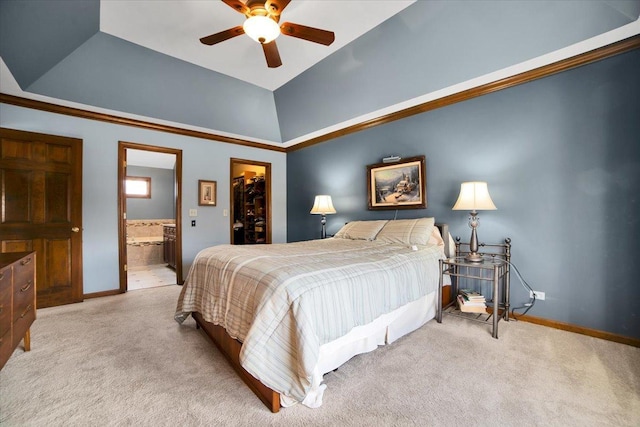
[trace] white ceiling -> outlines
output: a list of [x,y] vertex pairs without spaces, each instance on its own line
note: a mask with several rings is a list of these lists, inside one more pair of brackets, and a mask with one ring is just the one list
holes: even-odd
[[134,149],[127,149],[126,152],[128,166],[134,166],[149,167],[165,169],[174,169],[176,161],[176,156],[172,154]]
[[280,22],[292,22],[335,32],[335,40],[332,45],[326,46],[282,35],[276,39],[283,65],[277,68],[268,68],[261,47],[245,34],[212,46],[201,44],[199,38],[240,25],[245,21],[244,16],[219,0],[162,0],[104,1],[100,1],[100,30],[104,32],[142,46],[245,81],[270,90],[275,90],[321,60],[412,4],[416,0],[380,0],[372,1],[348,0],[293,0],[282,13]]

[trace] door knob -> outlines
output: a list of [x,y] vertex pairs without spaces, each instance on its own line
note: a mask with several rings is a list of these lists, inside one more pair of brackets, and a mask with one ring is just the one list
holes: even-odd
[[72,227],[71,231],[75,233],[79,232],[80,228],[79,230],[79,227]]

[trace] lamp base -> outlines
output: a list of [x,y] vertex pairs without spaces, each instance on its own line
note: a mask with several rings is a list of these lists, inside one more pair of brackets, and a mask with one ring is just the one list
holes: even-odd
[[478,248],[477,227],[479,222],[477,217],[477,213],[474,209],[471,213],[470,211],[469,225],[472,230],[469,246],[470,253],[465,256],[465,261],[473,263],[479,263],[483,262],[483,258],[478,252]]
[[475,252],[473,252],[464,257],[465,261],[473,263],[482,263],[484,260],[484,258],[479,254]]
[[322,214],[321,219],[321,223],[322,227],[321,232],[321,239],[325,239],[326,237],[326,218],[325,214]]

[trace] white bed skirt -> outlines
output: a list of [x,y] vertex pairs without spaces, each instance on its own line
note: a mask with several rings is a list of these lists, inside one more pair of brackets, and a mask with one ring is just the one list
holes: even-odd
[[[419,299],[381,316],[369,324],[355,327],[347,334],[320,347],[319,360],[314,371],[311,390],[302,402],[305,406],[316,408],[322,406],[322,398],[327,385],[321,384],[324,374],[334,370],[356,355],[372,351],[379,346],[392,343],[399,338],[419,328],[431,319],[435,317],[437,292],[435,291]],[[294,400],[281,395],[281,406],[286,407],[299,403]]]

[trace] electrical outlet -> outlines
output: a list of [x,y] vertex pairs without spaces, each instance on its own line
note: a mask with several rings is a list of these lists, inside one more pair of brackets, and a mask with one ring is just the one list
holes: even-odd
[[197,209],[189,209],[189,216],[192,217],[197,217]]
[[545,300],[545,292],[539,291],[530,291],[530,298],[533,298],[533,295],[535,292],[536,300]]

